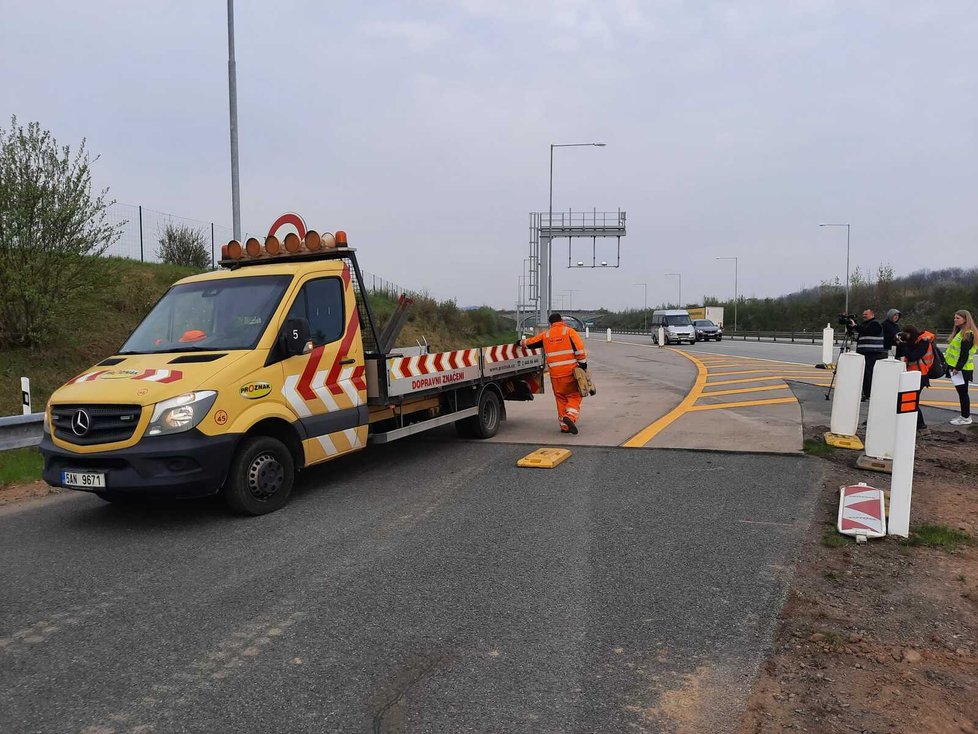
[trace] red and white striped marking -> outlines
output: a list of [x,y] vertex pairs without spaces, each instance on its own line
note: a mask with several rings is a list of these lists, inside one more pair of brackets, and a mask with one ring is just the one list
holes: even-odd
[[493,362],[506,361],[533,356],[540,353],[530,349],[509,344],[510,345],[498,345],[484,348],[484,357],[487,362]]
[[291,375],[286,377],[281,393],[299,417],[310,417],[313,413],[309,406],[311,402],[317,413],[323,412],[315,403],[316,398],[324,404],[327,412],[334,412],[342,409],[334,399],[333,393],[343,392],[352,403],[352,407],[357,407],[362,404],[359,391],[367,389],[363,377],[363,366],[350,366],[342,369],[337,382],[328,386],[326,382],[331,370],[320,370],[315,372],[309,383],[310,399],[300,393],[299,384],[302,375]]
[[65,384],[71,384],[94,381],[101,379],[126,379],[157,382],[166,384],[182,380],[183,372],[176,370],[152,369],[140,370],[102,370],[86,373],[70,380]]
[[838,532],[849,535],[864,535],[868,537],[881,537],[886,535],[886,527],[884,501],[884,494],[882,490],[861,483],[841,488],[838,524]]
[[392,379],[399,379],[415,377],[479,366],[479,349],[474,349],[462,350],[410,357],[392,358],[387,361]]

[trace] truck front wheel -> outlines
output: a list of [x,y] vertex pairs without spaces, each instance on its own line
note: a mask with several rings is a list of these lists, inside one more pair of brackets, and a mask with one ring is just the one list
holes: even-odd
[[239,513],[256,516],[278,510],[287,502],[293,486],[295,471],[293,458],[287,447],[277,439],[265,436],[251,436],[244,439],[238,449],[232,462],[227,483],[222,493],[229,507]]

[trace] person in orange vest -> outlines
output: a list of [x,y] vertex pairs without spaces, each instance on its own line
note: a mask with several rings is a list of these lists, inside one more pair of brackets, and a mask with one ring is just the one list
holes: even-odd
[[519,345],[530,348],[543,346],[557,406],[558,420],[561,432],[566,433],[577,434],[582,396],[573,373],[576,367],[587,368],[587,357],[583,342],[577,331],[564,323],[559,313],[552,313],[549,318],[550,329],[533,337],[520,339]]
[[[913,326],[906,326],[898,335],[896,341],[896,357],[906,362],[906,371],[917,371],[921,373],[921,389],[930,386],[929,371],[935,360],[934,347],[936,339],[935,335],[928,331],[921,331]],[[917,431],[925,431],[926,427],[919,404],[919,391],[918,394],[917,423]]]

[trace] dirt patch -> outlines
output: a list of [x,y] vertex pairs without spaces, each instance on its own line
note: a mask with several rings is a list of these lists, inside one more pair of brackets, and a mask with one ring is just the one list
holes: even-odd
[[1,506],[25,500],[46,496],[50,494],[61,493],[63,490],[51,487],[42,481],[37,481],[25,484],[18,484],[6,486],[0,486],[0,506]]
[[[772,733],[785,731],[836,732],[978,732],[978,547],[972,541],[950,550],[923,546],[888,538],[860,545],[835,533],[839,487],[861,481],[888,491],[891,477],[853,468],[858,453],[836,449],[823,458],[831,466],[779,623],[772,656],[765,663],[739,730],[740,734]],[[978,536],[978,442],[973,431],[939,430],[918,439],[910,530],[928,523]],[[812,427],[805,437],[819,437],[825,427]]]

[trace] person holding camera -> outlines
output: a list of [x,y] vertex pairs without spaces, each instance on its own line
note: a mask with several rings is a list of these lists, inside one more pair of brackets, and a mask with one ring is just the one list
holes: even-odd
[[862,392],[862,400],[867,401],[870,396],[873,374],[876,362],[886,356],[886,351],[884,347],[884,336],[883,325],[876,319],[874,309],[868,308],[863,311],[863,321],[857,325],[854,320],[850,320],[850,325],[857,335],[856,344],[856,353],[864,356],[865,362]]

